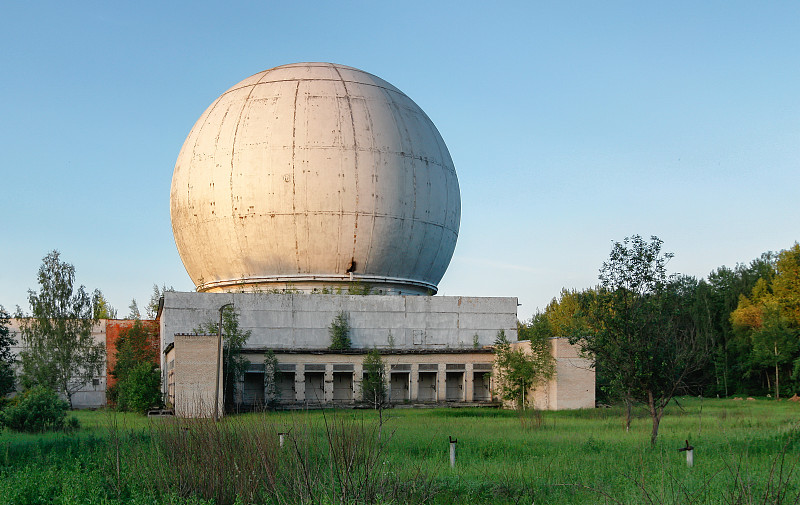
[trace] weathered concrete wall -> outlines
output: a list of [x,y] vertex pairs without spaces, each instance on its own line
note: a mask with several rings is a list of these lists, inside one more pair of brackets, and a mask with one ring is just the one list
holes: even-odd
[[516,339],[516,320],[517,299],[512,297],[503,298],[427,296],[290,294],[232,293],[192,293],[166,292],[160,320],[163,351],[177,333],[192,333],[204,323],[218,321],[220,307],[231,302],[240,316],[240,329],[253,332],[246,346],[253,349],[326,349],[330,344],[329,325],[341,310],[349,315],[353,348],[440,349],[474,347],[476,334],[478,346],[492,345],[499,330],[503,329],[510,340]]
[[[580,356],[578,347],[569,343],[566,338],[551,338],[551,353],[555,361],[555,376],[546,383],[530,390],[534,407],[544,410],[565,410],[595,407],[595,375],[594,370],[591,366],[591,361]],[[522,349],[526,352],[530,352],[530,342],[526,341],[512,342],[512,348]]]
[[566,338],[555,338],[551,340],[554,355],[556,359],[556,380],[551,382],[550,386],[555,392],[550,410],[563,410],[595,407],[595,372],[591,360],[581,357],[578,346],[570,344]]
[[[72,403],[73,407],[78,409],[89,408],[100,408],[106,404],[106,369],[105,363],[100,374],[81,386],[77,392],[73,394]],[[24,347],[20,331],[20,326],[21,320],[17,319],[11,319],[9,327],[11,336],[16,341],[16,345],[11,348],[12,353],[16,360]],[[92,328],[92,337],[96,343],[105,343],[107,320],[101,320]],[[20,370],[18,363],[16,372],[19,374]]]
[[220,363],[218,409],[220,416],[224,409],[221,366],[222,360],[222,354],[218,348],[218,337],[214,335],[185,335],[179,334],[174,336],[174,373],[175,409],[176,415],[184,417],[214,417],[214,400],[216,393],[215,380],[217,376],[217,364]]

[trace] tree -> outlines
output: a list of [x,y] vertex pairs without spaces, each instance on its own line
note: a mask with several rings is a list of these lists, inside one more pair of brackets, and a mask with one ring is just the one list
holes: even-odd
[[42,385],[64,394],[71,405],[73,394],[93,378],[101,374],[105,359],[105,343],[93,341],[92,329],[97,321],[96,314],[97,301],[102,295],[96,290],[93,297],[88,294],[84,286],[75,288],[75,270],[72,265],[61,261],[59,252],[54,250],[45,257],[38,273],[39,292],[29,290],[28,297],[32,312],[29,317],[19,312],[18,317],[22,319],[21,332],[24,349],[20,354],[22,366],[22,381],[25,386]]
[[[244,374],[251,363],[242,354],[243,347],[252,334],[250,330],[242,331],[239,324],[239,314],[232,306],[226,306],[223,310],[222,328],[223,348],[223,394],[226,410],[232,411],[237,404],[237,384]],[[219,326],[218,322],[210,320],[193,331],[199,334],[217,334]]]
[[661,419],[665,408],[675,395],[685,387],[691,374],[700,369],[706,356],[705,335],[698,321],[699,313],[692,309],[697,292],[698,281],[689,277],[668,277],[665,266],[673,254],[661,252],[662,240],[652,236],[650,242],[637,235],[614,244],[608,260],[604,262],[599,275],[601,284],[596,293],[585,300],[589,332],[584,336],[574,338],[585,354],[593,356],[598,364],[602,364],[611,389],[626,402],[626,429],[630,427],[630,407],[636,400],[646,404],[652,420],[651,444],[655,444]]
[[110,304],[101,293],[97,291],[97,295],[94,302],[95,318],[99,320],[100,319],[117,319],[117,313],[116,309],[112,306]]
[[381,356],[377,349],[373,349],[368,352],[363,361],[363,369],[365,376],[362,381],[361,385],[362,395],[362,400],[373,408],[378,409],[382,408],[387,404],[389,399],[385,366]]
[[4,397],[15,390],[14,357],[11,351],[11,347],[17,342],[11,337],[9,328],[10,316],[3,306],[0,306],[0,404]]
[[331,344],[329,348],[332,350],[345,350],[351,348],[350,329],[347,312],[340,311],[335,317],[329,327],[329,333],[331,340]]
[[153,284],[153,292],[146,308],[146,315],[148,319],[155,319],[157,315],[160,301],[163,296],[165,292],[173,292],[174,290],[173,286],[167,287],[164,284],[160,289],[157,284]]
[[121,330],[116,345],[114,368],[110,372],[117,382],[108,391],[110,399],[115,402],[120,410],[132,411],[143,413],[150,408],[159,405],[161,401],[161,392],[160,385],[161,375],[158,367],[157,332],[157,327],[151,322],[136,319],[132,326]]
[[117,406],[122,410],[144,414],[151,408],[160,407],[162,402],[161,387],[161,376],[160,371],[156,365],[144,361],[136,364],[126,373],[124,378],[118,383],[119,389]]
[[525,352],[522,348],[513,349],[505,334],[504,330],[500,330],[495,341],[495,365],[497,372],[497,381],[498,393],[504,401],[513,402],[519,410],[524,410],[533,400],[527,392],[552,377],[554,373],[554,365],[552,355],[550,351],[550,339],[545,335],[530,335],[530,352]]
[[[780,398],[780,379],[782,368],[787,373],[788,364],[794,361],[796,369],[800,358],[797,353],[800,348],[800,246],[796,243],[792,248],[780,252],[777,256],[774,275],[760,278],[755,284],[748,296],[740,295],[737,308],[730,314],[730,321],[738,340],[741,356],[746,357],[751,369],[747,372],[770,370],[774,371],[774,390],[776,398]],[[769,372],[766,377],[769,388]]]
[[136,320],[141,319],[140,309],[139,311],[138,305],[135,299],[132,299],[129,308],[129,313],[126,317],[126,319],[132,319]]
[[365,357],[362,363],[364,374],[361,385],[362,395],[362,400],[378,412],[379,419],[378,430],[378,441],[382,437],[383,411],[389,404],[389,395],[387,383],[386,369],[380,354],[377,349],[372,349]]

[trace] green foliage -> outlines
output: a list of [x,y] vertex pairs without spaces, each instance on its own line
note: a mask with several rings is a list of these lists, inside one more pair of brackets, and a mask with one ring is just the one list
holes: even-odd
[[368,284],[358,281],[349,284],[347,290],[347,295],[361,295],[365,296],[370,294],[373,288]]
[[279,386],[281,378],[281,373],[276,355],[272,350],[268,350],[265,354],[264,360],[265,380],[265,396],[269,404],[275,403],[279,397]]
[[73,266],[61,261],[59,251],[53,251],[44,258],[38,273],[39,292],[29,291],[28,297],[32,312],[29,317],[19,312],[18,317],[22,318],[21,332],[25,350],[20,353],[22,368],[22,381],[24,386],[42,385],[64,394],[71,403],[72,395],[94,377],[100,375],[105,359],[105,343],[93,341],[92,329],[96,321],[98,301],[102,296],[98,290],[91,297],[82,286],[75,288],[74,284],[75,270]]
[[117,312],[115,308],[111,306],[109,302],[105,298],[98,290],[97,290],[94,302],[94,315],[96,319],[117,319]]
[[361,384],[362,394],[362,400],[377,410],[388,404],[389,400],[385,366],[381,356],[377,349],[371,349],[364,358],[363,365],[364,377]]
[[350,329],[347,312],[341,311],[335,317],[329,327],[329,334],[331,339],[330,350],[345,350],[351,348]]
[[2,306],[0,306],[0,399],[2,399],[7,395],[15,390],[14,357],[11,351],[11,347],[17,343],[11,336],[9,327],[10,321],[10,316]]
[[530,333],[526,336],[532,337],[529,352],[524,351],[521,347],[513,348],[508,340],[504,330],[500,330],[495,341],[495,365],[497,372],[497,384],[498,393],[504,401],[511,402],[519,409],[524,409],[533,404],[531,390],[551,378],[554,373],[554,363],[550,346],[549,337]]
[[[630,405],[634,400],[648,405],[653,425],[650,443],[655,443],[661,417],[668,402],[685,387],[691,374],[700,369],[707,355],[705,326],[700,323],[701,312],[693,310],[698,290],[698,281],[688,277],[668,277],[665,266],[673,254],[660,252],[662,241],[654,236],[649,243],[638,235],[614,244],[608,261],[604,262],[600,275],[601,284],[595,295],[584,299],[588,325],[586,334],[575,338],[585,354],[595,357],[597,364],[602,366],[611,391]],[[630,424],[630,413],[625,424]]]
[[800,246],[796,243],[793,247],[778,254],[773,276],[759,278],[748,295],[740,294],[736,309],[730,315],[730,321],[734,331],[736,347],[745,369],[745,375],[749,377],[758,376],[766,377],[768,387],[771,373],[775,396],[779,398],[781,394],[781,377],[786,378],[790,376],[796,381],[794,386],[800,386],[800,378],[792,369],[797,370],[800,363]]
[[60,431],[64,429],[77,427],[75,421],[66,422],[67,411],[70,405],[58,397],[56,393],[50,389],[42,386],[36,386],[15,397],[10,404],[0,411],[0,425],[7,427],[13,431],[31,433],[39,433],[49,431]]
[[157,315],[160,301],[163,296],[165,292],[174,292],[174,288],[172,286],[168,287],[164,284],[160,289],[157,284],[153,284],[153,292],[149,301],[146,307],[146,315],[148,319],[155,319]]
[[114,402],[119,410],[144,413],[150,408],[161,406],[161,392],[160,385],[161,375],[158,366],[158,352],[155,344],[157,340],[157,328],[152,324],[136,319],[131,327],[121,330],[116,344],[115,363],[110,373],[117,381],[107,392],[109,399]]
[[122,410],[145,414],[149,409],[161,406],[161,373],[157,366],[150,362],[141,361],[128,370],[123,379],[117,383],[118,389],[117,406]]
[[[798,457],[800,429],[797,423],[797,405],[791,402],[680,399],[681,407],[669,405],[657,448],[640,442],[649,429],[646,419],[635,417],[631,437],[619,433],[619,408],[550,412],[540,430],[531,431],[520,425],[518,413],[499,409],[471,408],[397,409],[392,412],[391,435],[380,445],[376,436],[377,411],[315,411],[265,413],[230,416],[220,423],[184,420],[154,423],[119,413],[118,434],[112,435],[107,412],[78,411],[84,429],[77,435],[0,433],[0,502],[11,504],[77,503],[119,505],[170,504],[174,505],[324,503],[425,503],[433,505],[460,503],[634,504],[639,503],[687,505],[797,503],[800,497]],[[348,502],[342,499],[344,478],[359,486],[364,482],[379,494],[371,499],[362,493]],[[695,467],[687,470],[684,453],[676,452],[687,437],[695,448]],[[449,469],[447,436],[459,438],[457,468]],[[278,432],[288,433],[283,451],[278,446]]]
[[[223,391],[226,411],[234,411],[237,402],[236,387],[246,371],[250,363],[242,354],[242,349],[251,335],[251,330],[242,331],[239,322],[239,314],[232,306],[228,306],[223,309],[222,326],[223,350]],[[217,334],[219,327],[218,322],[210,320],[193,331],[199,334]]]

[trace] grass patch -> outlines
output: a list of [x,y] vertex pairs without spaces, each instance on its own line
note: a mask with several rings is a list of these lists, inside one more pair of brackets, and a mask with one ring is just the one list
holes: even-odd
[[[543,413],[540,425],[522,420],[516,412],[487,409],[399,409],[386,411],[381,440],[377,435],[377,416],[374,412],[344,410],[250,414],[227,417],[223,422],[150,420],[140,416],[78,411],[82,429],[74,434],[19,435],[5,431],[0,434],[0,504],[11,503],[352,503],[699,503],[800,503],[800,420],[800,405],[789,402],[683,399],[667,408],[656,447],[649,447],[649,420],[645,415],[634,417],[630,433],[624,431],[622,409],[612,408]],[[688,438],[695,448],[695,467],[687,468],[684,454],[677,451]],[[456,468],[449,467],[448,435],[459,439]],[[285,448],[278,447],[278,432],[289,432]]]

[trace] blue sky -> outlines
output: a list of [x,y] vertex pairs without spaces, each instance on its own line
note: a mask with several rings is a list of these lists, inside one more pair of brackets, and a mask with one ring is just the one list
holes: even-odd
[[588,2],[142,2],[126,6],[108,2],[6,2],[0,9],[0,188],[0,244],[0,305],[27,308],[27,289],[36,289],[36,273],[44,255],[53,248],[77,268],[77,282],[102,290],[123,317],[132,297],[145,304],[155,283],[193,290],[175,247],[169,219],[169,188],[175,160],[185,137],[204,109],[229,86],[261,70],[297,61],[330,61],[360,68],[393,83],[418,103],[439,128],[455,162],[462,193],[461,233],[451,265],[440,285],[440,295],[519,296],[521,318],[527,318],[565,287],[581,289],[597,284],[597,273],[613,242],[634,234],[659,236],[674,255],[670,270],[702,277],[718,266],[750,261],[765,251],[786,249],[800,238],[800,55],[800,2]]

